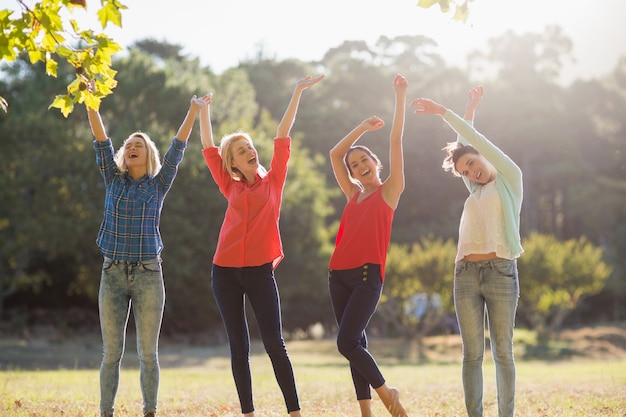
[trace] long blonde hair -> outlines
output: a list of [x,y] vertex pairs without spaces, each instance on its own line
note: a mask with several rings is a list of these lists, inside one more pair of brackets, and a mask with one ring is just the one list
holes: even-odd
[[[234,155],[233,145],[239,140],[244,140],[250,144],[254,148],[253,140],[247,132],[236,132],[224,136],[220,142],[219,149],[219,153],[222,158],[223,167],[233,179],[241,181],[245,178],[240,171],[232,166]],[[257,172],[263,176],[266,172],[265,168],[259,163]],[[258,151],[257,153],[257,160],[258,158]]]
[[139,131],[133,133],[126,139],[118,150],[115,155],[114,160],[119,169],[123,173],[127,173],[128,169],[125,162],[124,154],[124,150],[127,143],[130,140],[137,137],[142,139],[146,147],[147,153],[146,162],[148,175],[155,176],[160,171],[161,167],[159,152],[155,144],[147,134]]

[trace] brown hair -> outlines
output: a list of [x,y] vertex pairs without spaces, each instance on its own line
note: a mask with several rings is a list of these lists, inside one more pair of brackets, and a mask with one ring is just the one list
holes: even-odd
[[466,154],[474,154],[478,155],[479,153],[473,146],[469,145],[465,145],[459,142],[452,142],[447,144],[448,145],[442,149],[446,152],[446,156],[443,161],[442,168],[446,171],[452,172],[452,174],[459,177],[463,175],[456,170],[456,164],[461,157]]
[[363,151],[365,153],[373,160],[377,163],[377,174],[379,175],[383,167],[381,162],[377,155],[373,153],[370,149],[364,146],[360,145],[355,145],[350,148],[344,157],[344,162],[348,170],[350,176],[353,180],[352,171],[348,163],[348,159],[351,153],[357,150]]

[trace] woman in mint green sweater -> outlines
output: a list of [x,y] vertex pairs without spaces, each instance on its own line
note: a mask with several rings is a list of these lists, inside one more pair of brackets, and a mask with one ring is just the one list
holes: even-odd
[[496,369],[496,380],[499,417],[514,416],[515,379],[515,364],[513,354],[513,334],[519,291],[518,273],[516,260],[523,251],[520,241],[519,224],[523,191],[521,170],[510,158],[473,127],[474,112],[483,95],[483,88],[479,86],[470,90],[464,118],[432,100],[421,98],[410,103],[410,107],[417,107],[415,114],[438,114],[458,133],[458,140],[443,149],[448,153],[443,164],[444,169],[463,179],[470,193],[465,203],[460,222],[454,281],[454,302],[463,344],[463,365],[462,374],[466,408],[469,417],[481,417],[483,413],[483,381],[482,368],[485,336],[484,331],[486,317],[488,321],[490,342]]

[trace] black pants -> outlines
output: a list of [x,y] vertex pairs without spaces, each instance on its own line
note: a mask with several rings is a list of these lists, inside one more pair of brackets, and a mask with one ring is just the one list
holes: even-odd
[[366,264],[361,267],[348,270],[329,270],[329,289],[336,320],[339,327],[337,338],[338,351],[349,360],[357,400],[371,399],[370,387],[377,388],[384,384],[385,380],[380,371],[376,362],[367,349],[367,339],[365,330],[377,307],[383,288],[380,272],[380,266],[376,264]]
[[249,413],[254,411],[249,355],[250,348],[249,331],[245,311],[245,296],[249,299],[257,321],[264,346],[273,366],[275,376],[283,394],[288,412],[296,411],[300,409],[292,365],[288,355],[283,337],[279,294],[276,284],[271,263],[262,266],[241,268],[221,267],[214,264],[212,268],[212,290],[226,329],[230,350],[232,371],[243,413]]

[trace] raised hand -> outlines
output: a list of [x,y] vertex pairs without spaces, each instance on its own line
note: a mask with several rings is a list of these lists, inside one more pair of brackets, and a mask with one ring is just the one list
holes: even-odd
[[394,90],[397,92],[404,92],[407,90],[408,86],[408,80],[403,75],[399,74],[398,73],[394,79]]
[[379,129],[383,127],[385,123],[384,122],[380,117],[376,116],[371,116],[361,122],[361,126],[367,131],[374,131]]
[[468,100],[466,104],[464,116],[465,120],[473,120],[475,111],[477,107],[483,96],[483,87],[479,85],[469,90],[468,96]]
[[308,76],[297,81],[296,88],[302,89],[302,90],[310,87],[316,84],[324,78],[324,74],[317,77]]
[[212,93],[209,93],[199,98],[195,95],[192,98],[190,104],[193,108],[194,107],[200,108],[208,105],[211,104],[212,100]]
[[430,99],[424,98],[419,98],[412,101],[409,106],[418,108],[413,112],[416,114],[435,114],[442,115],[446,112],[446,108],[438,103]]

